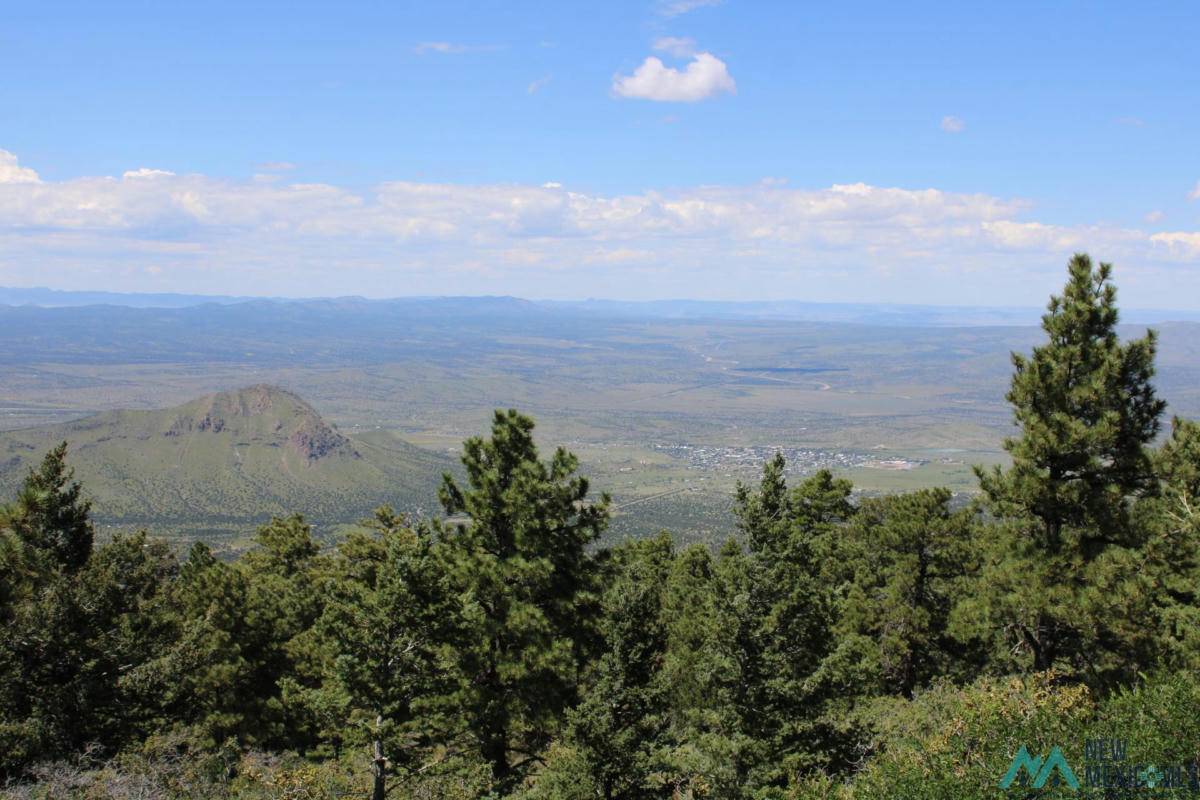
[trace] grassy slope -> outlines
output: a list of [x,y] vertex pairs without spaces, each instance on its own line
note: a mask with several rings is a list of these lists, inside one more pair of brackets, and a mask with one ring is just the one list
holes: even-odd
[[239,538],[272,515],[302,511],[318,524],[327,526],[357,520],[385,501],[410,512],[430,509],[441,472],[454,464],[451,459],[413,446],[385,432],[372,432],[351,438],[343,437],[297,396],[274,387],[258,386],[201,398],[178,407],[159,411],[111,411],[73,422],[0,434],[0,488],[9,496],[27,470],[48,449],[65,438],[71,446],[69,460],[95,502],[95,517],[101,525],[146,527],[156,534],[204,534],[221,538]]

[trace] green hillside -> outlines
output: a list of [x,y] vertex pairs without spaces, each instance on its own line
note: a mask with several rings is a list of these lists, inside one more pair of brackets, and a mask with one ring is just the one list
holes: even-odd
[[359,519],[385,501],[412,514],[433,510],[440,473],[455,466],[450,458],[415,447],[382,430],[351,437],[342,434],[299,397],[275,386],[257,385],[236,391],[213,394],[174,408],[155,411],[111,411],[72,422],[0,433],[0,490],[11,496],[28,469],[50,448],[65,438],[70,444],[70,462],[93,497],[95,518],[101,526],[144,527],[154,534],[188,538],[201,537],[231,545],[273,515],[301,511],[323,530]]

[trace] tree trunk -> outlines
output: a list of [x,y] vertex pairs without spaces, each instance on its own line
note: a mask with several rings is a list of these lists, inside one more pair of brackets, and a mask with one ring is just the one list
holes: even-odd
[[[387,760],[383,753],[383,745],[381,739],[377,738],[373,741],[374,784],[372,800],[386,800],[386,776]],[[377,734],[382,725],[382,718],[377,716],[376,724]]]
[[491,733],[484,743],[482,755],[491,765],[493,778],[499,786],[504,786],[511,773],[508,759],[507,736],[505,730],[499,730]]

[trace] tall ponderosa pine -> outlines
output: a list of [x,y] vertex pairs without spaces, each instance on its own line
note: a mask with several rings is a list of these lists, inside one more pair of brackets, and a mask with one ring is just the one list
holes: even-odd
[[1082,547],[1126,540],[1129,498],[1150,488],[1154,482],[1147,446],[1158,432],[1165,402],[1156,398],[1153,383],[1156,333],[1148,330],[1145,337],[1121,345],[1116,332],[1118,317],[1110,264],[1102,263],[1094,270],[1089,256],[1077,253],[1069,263],[1069,278],[1062,296],[1053,296],[1041,321],[1050,341],[1034,349],[1030,359],[1014,352],[1012,359],[1015,370],[1007,397],[1022,435],[1004,441],[1014,463],[1009,470],[977,471],[983,490],[999,510],[1025,512],[1041,521],[1042,546],[1051,553],[1061,546],[1064,526],[1077,529]]
[[512,409],[495,412],[490,439],[476,437],[466,440],[462,457],[470,487],[464,489],[447,473],[439,495],[447,515],[467,514],[469,522],[445,525],[440,533],[454,562],[458,587],[468,599],[468,620],[459,652],[469,684],[459,704],[479,742],[481,756],[492,765],[493,775],[502,788],[510,784],[518,767],[534,761],[567,707],[574,701],[579,669],[589,643],[595,638],[591,627],[599,606],[595,567],[587,548],[603,531],[609,514],[607,493],[596,504],[588,501],[589,483],[576,475],[577,458],[560,447],[546,464],[540,461],[532,436],[534,421]]
[[[1056,667],[1100,686],[1129,676],[1138,663],[1141,635],[1136,624],[1138,593],[1132,589],[1142,534],[1129,513],[1136,498],[1153,492],[1157,484],[1147,446],[1159,430],[1164,403],[1156,398],[1151,379],[1154,373],[1155,333],[1122,345],[1115,331],[1118,319],[1110,264],[1094,269],[1087,255],[1074,256],[1063,296],[1052,297],[1042,323],[1050,342],[1034,349],[1031,358],[1013,354],[1015,370],[1008,395],[1021,435],[1004,442],[1014,461],[1011,469],[976,470],[988,502],[1003,524],[991,527],[991,549],[979,589],[958,609],[959,633],[978,635],[996,634],[998,668],[1029,667],[1040,670]],[[961,625],[970,620],[984,628]]]

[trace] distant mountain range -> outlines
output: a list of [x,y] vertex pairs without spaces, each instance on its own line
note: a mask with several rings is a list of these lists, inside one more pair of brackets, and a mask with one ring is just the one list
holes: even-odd
[[63,291],[39,287],[27,288],[16,288],[0,287],[0,305],[51,307],[71,307],[89,305],[111,305],[140,308],[179,308],[209,303],[226,304],[242,302],[260,298],[240,297],[217,295],[198,295],[171,293],[122,293],[102,291]]
[[10,498],[31,465],[38,463],[45,452],[63,439],[69,442],[68,461],[94,502],[94,516],[100,525],[147,528],[155,534],[233,541],[242,539],[272,515],[302,511],[317,525],[328,526],[360,520],[385,501],[402,511],[432,510],[442,471],[455,467],[451,458],[412,446],[382,431],[349,437],[339,432],[298,396],[275,386],[260,385],[203,397],[174,408],[155,411],[111,411],[63,424],[0,433],[0,496]]
[[[65,291],[42,288],[0,288],[0,306],[28,306],[42,308],[71,308],[100,305],[145,309],[180,309],[211,305],[229,306],[250,303],[267,303],[322,307],[370,307],[423,316],[444,315],[549,313],[596,316],[607,318],[780,320],[910,326],[1038,325],[1044,309],[1031,307],[993,307],[809,302],[794,300],[733,302],[679,299],[646,301],[627,301],[596,299],[577,301],[526,300],[509,297],[411,297],[377,300],[355,297],[293,299],[171,293],[125,293],[94,291]],[[1157,309],[1123,309],[1123,322],[1130,324],[1154,324],[1170,321],[1200,321],[1200,312]]]

